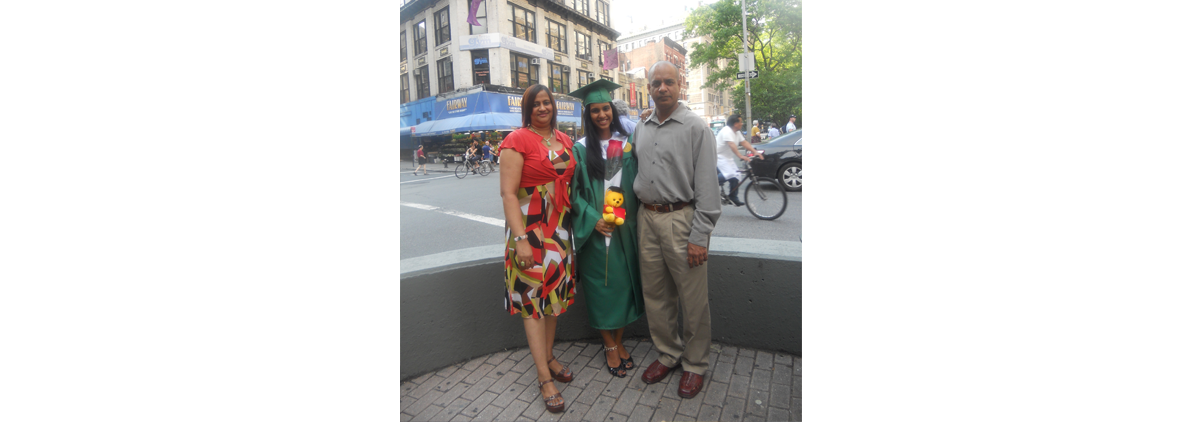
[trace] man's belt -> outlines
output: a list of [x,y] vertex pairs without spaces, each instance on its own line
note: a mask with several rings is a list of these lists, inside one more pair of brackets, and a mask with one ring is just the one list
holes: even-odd
[[654,204],[642,203],[646,209],[662,213],[672,212],[675,211],[680,210],[689,205],[690,205],[690,202],[679,202],[671,204]]

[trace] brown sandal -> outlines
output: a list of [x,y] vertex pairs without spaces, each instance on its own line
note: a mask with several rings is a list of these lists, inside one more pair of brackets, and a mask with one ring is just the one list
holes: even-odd
[[[565,401],[560,393],[556,393],[548,397],[543,397],[544,403],[545,401],[546,410],[552,413],[562,413],[565,409]],[[555,380],[552,379],[540,382],[539,391],[546,383],[551,383]],[[551,402],[557,400],[562,401],[557,405],[551,405]]]
[[[563,365],[559,362],[562,366],[562,370],[558,373],[556,373],[552,370],[550,371],[553,379],[559,382],[564,383],[570,383],[573,379],[573,374],[570,369]],[[557,362],[557,358],[553,358],[547,363],[553,362]]]

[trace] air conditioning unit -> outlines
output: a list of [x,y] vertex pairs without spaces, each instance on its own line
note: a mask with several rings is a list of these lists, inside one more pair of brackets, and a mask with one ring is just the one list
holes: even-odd
[[538,58],[531,58],[530,60],[530,64],[533,65],[539,65],[540,63],[540,59]]

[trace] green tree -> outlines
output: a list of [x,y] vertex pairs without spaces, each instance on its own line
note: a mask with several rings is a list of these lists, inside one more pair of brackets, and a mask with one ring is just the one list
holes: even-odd
[[[751,81],[752,118],[762,121],[771,121],[783,126],[791,115],[801,116],[802,95],[801,70],[801,0],[745,0],[747,13],[746,26],[749,51],[754,53],[759,77]],[[745,81],[735,79],[738,71],[738,56],[743,50],[742,7],[738,0],[720,0],[693,10],[685,20],[686,38],[707,35],[706,41],[692,46],[689,56],[690,67],[709,66],[709,74],[702,87],[731,91],[736,109],[745,112]]]

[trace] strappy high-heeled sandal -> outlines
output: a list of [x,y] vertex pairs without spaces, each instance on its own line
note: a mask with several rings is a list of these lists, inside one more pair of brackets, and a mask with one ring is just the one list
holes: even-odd
[[[623,367],[623,359],[622,363],[616,367],[608,366],[607,362],[606,360],[605,365],[612,376],[619,378],[623,378],[627,375],[627,371]],[[612,347],[605,347],[604,349],[605,353],[617,350],[617,346]],[[618,355],[618,359],[620,359],[619,354]]]
[[[544,403],[545,401],[546,410],[552,413],[562,413],[565,409],[565,401],[560,393],[556,393],[548,397],[543,397]],[[555,380],[553,379],[540,382],[539,390],[547,383],[551,383]],[[552,405],[551,402],[557,400],[561,401],[556,405]]]
[[623,358],[619,358],[621,361],[622,366],[627,370],[631,370],[637,367],[633,360],[632,359],[632,355],[629,359]]
[[[559,382],[566,383],[570,383],[573,379],[573,374],[570,369],[563,365],[559,362],[562,366],[562,370],[555,374],[553,370],[550,371],[553,379]],[[553,362],[557,362],[557,358],[553,358],[547,363]]]

